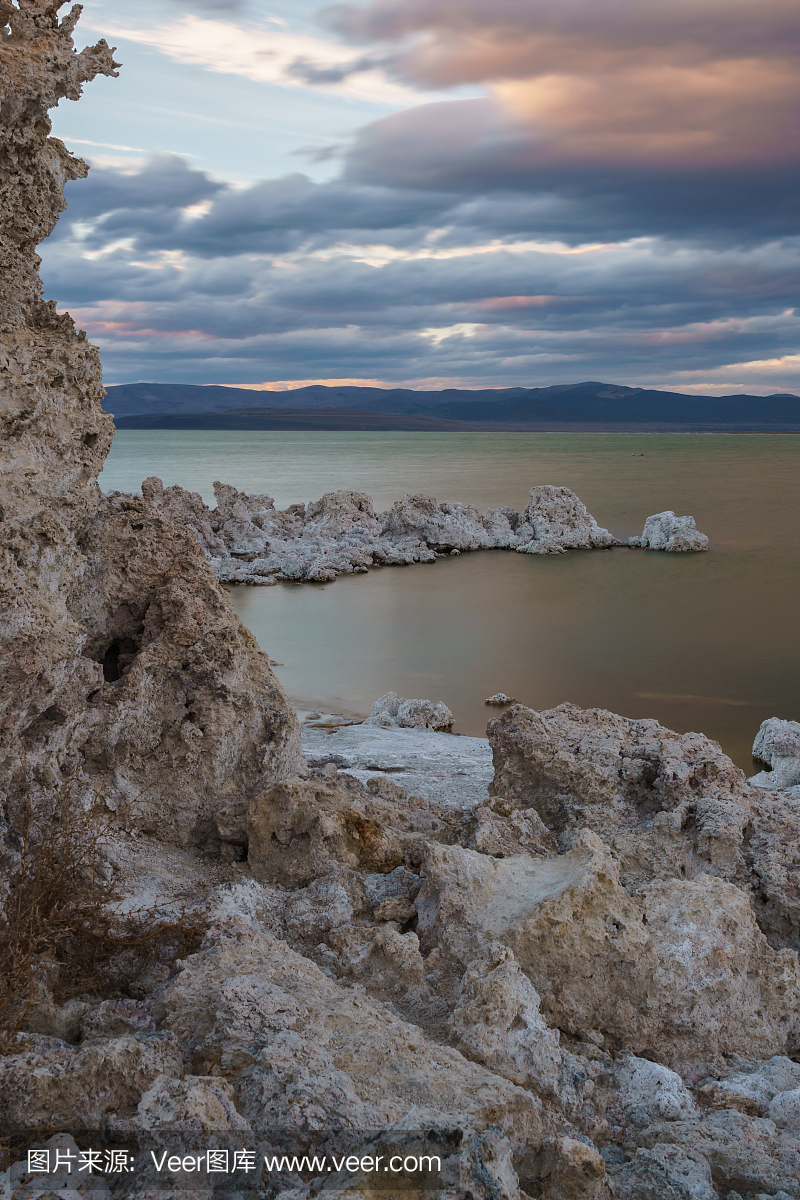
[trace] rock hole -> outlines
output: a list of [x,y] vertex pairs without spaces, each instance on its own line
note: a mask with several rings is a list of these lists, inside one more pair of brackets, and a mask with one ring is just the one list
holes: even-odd
[[138,651],[138,644],[131,638],[124,637],[113,641],[104,654],[102,661],[103,674],[105,682],[114,682],[120,679],[124,671],[134,659]]
[[84,435],[82,439],[83,444],[90,448],[94,448],[97,443],[99,435],[95,432],[89,432]]

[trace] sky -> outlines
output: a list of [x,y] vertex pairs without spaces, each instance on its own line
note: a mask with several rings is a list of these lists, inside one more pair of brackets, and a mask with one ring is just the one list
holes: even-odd
[[536,386],[594,380],[702,394],[800,392],[800,56],[800,9],[795,0],[439,0],[371,0],[323,6],[316,0],[87,0],[76,34],[79,47],[105,37],[122,65],[117,79],[98,78],[52,112],[53,133],[92,165],[89,178],[67,184],[68,208],[41,249],[45,296],[70,313],[101,350],[106,382],[214,383],[270,389],[339,382],[420,388]]

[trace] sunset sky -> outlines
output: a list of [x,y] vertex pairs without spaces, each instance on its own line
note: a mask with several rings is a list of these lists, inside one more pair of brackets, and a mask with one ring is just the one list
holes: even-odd
[[417,0],[376,0],[320,7],[318,0],[136,0],[88,0],[77,32],[79,46],[104,38],[119,49],[120,77],[89,83],[79,105],[65,100],[53,114],[54,133],[93,165],[89,179],[67,185],[68,210],[41,249],[46,295],[68,310],[101,348],[107,383],[146,381],[290,386],[313,381],[432,387],[538,386],[591,379],[701,393],[800,391],[798,264],[800,260],[800,7],[795,0]]

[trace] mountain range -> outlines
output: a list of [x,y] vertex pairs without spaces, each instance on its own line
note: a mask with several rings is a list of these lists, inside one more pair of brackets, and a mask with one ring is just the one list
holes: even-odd
[[140,383],[109,386],[104,405],[115,416],[117,428],[180,428],[387,429],[456,430],[461,429],[628,428],[713,430],[800,431],[800,397],[793,394],[702,396],[589,381],[581,383],[532,388],[421,391],[367,387],[314,385],[281,392],[256,392],[250,389],[211,385]]

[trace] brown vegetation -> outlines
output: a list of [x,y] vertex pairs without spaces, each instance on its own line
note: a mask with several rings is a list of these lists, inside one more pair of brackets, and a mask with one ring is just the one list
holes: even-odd
[[80,994],[99,999],[129,994],[139,974],[154,961],[169,961],[196,948],[200,938],[182,906],[170,905],[170,915],[158,904],[130,912],[120,909],[121,897],[106,854],[112,823],[120,814],[108,814],[104,805],[103,782],[88,796],[74,776],[53,792],[43,792],[32,786],[22,755],[22,790],[4,803],[4,843],[10,870],[0,934],[0,1053],[20,1050],[19,1038],[39,986],[46,987],[58,1003]]

